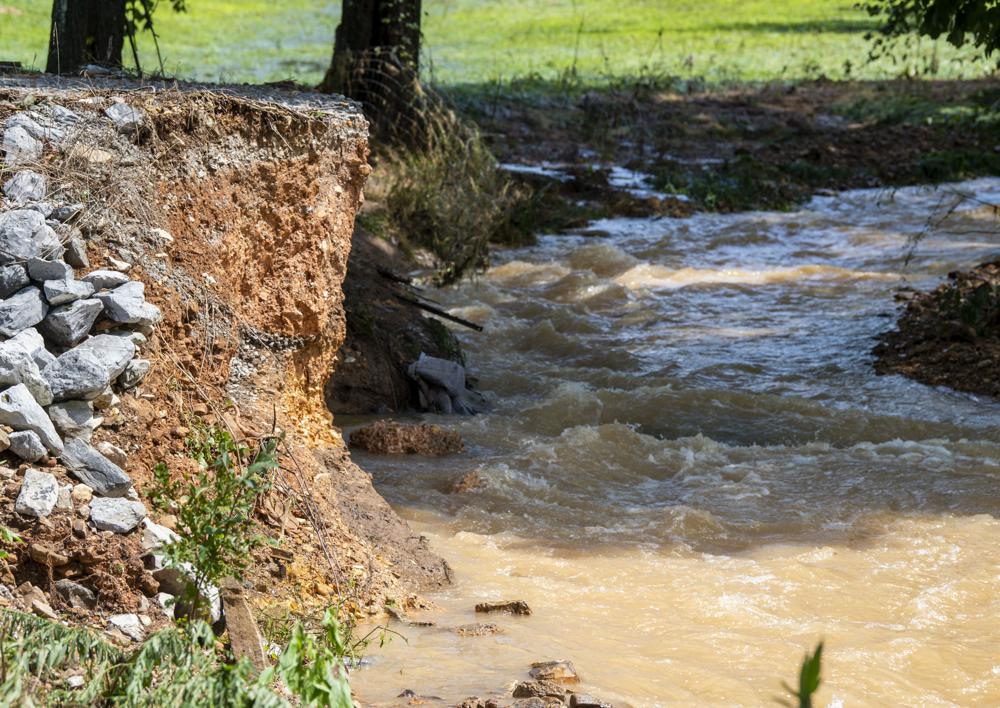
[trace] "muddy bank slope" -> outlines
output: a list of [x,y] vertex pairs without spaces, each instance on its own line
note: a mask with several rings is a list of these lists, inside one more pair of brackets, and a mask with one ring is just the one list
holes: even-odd
[[[40,152],[5,168],[3,181],[24,169],[47,177],[45,203],[82,203],[82,211],[60,227],[64,235],[82,238],[91,269],[113,268],[144,284],[146,299],[164,314],[141,352],[152,366],[140,386],[120,393],[120,401],[93,436],[93,444],[111,442],[128,455],[124,467],[153,520],[168,521],[148,498],[154,465],[163,460],[177,476],[192,468],[186,441],[192,428],[217,425],[250,444],[277,429],[285,434],[275,489],[257,505],[260,527],[284,550],[259,552],[250,574],[253,605],[307,607],[350,595],[349,606],[359,615],[379,612],[388,599],[405,606],[415,592],[446,583],[447,568],[372,489],[369,476],[353,464],[326,408],[323,393],[346,333],[342,289],[356,213],[368,172],[367,124],[356,105],[341,99],[256,88],[209,90],[197,86],[104,84],[25,77],[0,81],[0,121],[28,113],[44,127],[71,113],[77,117],[39,136]],[[17,469],[0,494],[0,519],[31,543],[34,538],[87,552],[54,570],[16,549],[7,583],[33,579],[60,615],[68,611],[51,586],[64,574],[87,586],[107,586],[90,621],[103,627],[106,613],[139,610],[156,588],[136,565],[138,531],[126,535],[85,530],[85,543],[69,543],[80,509],[57,509],[41,520],[13,512],[26,466],[8,451],[4,464]],[[117,128],[107,111],[120,103],[140,110],[141,124]],[[122,560],[136,571],[112,584],[99,579],[116,573],[115,560]],[[58,461],[44,461],[61,481],[74,482]]]

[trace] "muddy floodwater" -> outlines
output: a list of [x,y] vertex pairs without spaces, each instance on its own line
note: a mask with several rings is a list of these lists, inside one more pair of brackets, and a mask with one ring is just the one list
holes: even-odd
[[[934,285],[948,272],[997,254],[996,217],[977,201],[966,201],[944,219],[957,191],[1000,202],[1000,180],[981,180],[948,187],[854,192],[818,198],[793,213],[702,214],[686,219],[615,219],[590,225],[606,235],[550,235],[531,248],[498,253],[493,267],[476,280],[434,294],[456,314],[486,324],[484,334],[460,333],[469,365],[496,411],[473,418],[425,418],[451,426],[466,440],[466,453],[442,459],[356,455],[379,489],[453,567],[455,585],[430,597],[439,609],[419,614],[436,627],[396,627],[408,638],[370,652],[371,664],[354,673],[353,682],[362,699],[391,702],[404,688],[449,700],[506,692],[534,660],[570,659],[588,691],[618,706],[773,705],[783,679],[793,683],[802,654],[822,638],[827,643],[819,705],[999,705],[1000,686],[1000,404],[872,372],[874,337],[894,324],[896,289]],[[531,617],[482,617],[471,612],[476,601],[523,598],[535,611]],[[504,631],[498,636],[460,637],[449,628],[477,621],[495,621]],[[484,481],[482,491],[448,494],[453,482],[472,470]],[[926,230],[933,226],[905,264],[909,240]]]

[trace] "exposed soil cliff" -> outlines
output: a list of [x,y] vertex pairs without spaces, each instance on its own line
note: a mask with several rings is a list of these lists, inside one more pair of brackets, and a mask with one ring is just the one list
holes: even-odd
[[[62,140],[46,141],[44,153],[29,166],[48,177],[54,199],[86,205],[74,224],[84,234],[91,266],[125,268],[130,278],[144,282],[148,299],[164,313],[143,354],[153,365],[142,385],[121,398],[118,414],[94,435],[94,442],[110,441],[128,453],[126,469],[143,499],[153,465],[162,460],[179,475],[192,465],[183,441],[193,423],[219,424],[246,441],[280,430],[285,436],[275,488],[258,506],[261,525],[286,551],[260,553],[253,568],[253,604],[307,606],[349,596],[358,615],[377,612],[390,599],[404,606],[416,591],[446,583],[447,568],[373,490],[368,475],[352,463],[324,401],[324,390],[346,333],[342,286],[348,262],[354,221],[368,172],[367,124],[355,104],[340,99],[260,89],[203,90],[193,86],[80,85],[36,79],[11,79],[0,85],[0,121],[20,110],[59,104],[82,118]],[[4,491],[1,516],[27,538],[69,539],[73,511],[55,513],[42,522],[16,518],[11,507],[19,485],[14,478]],[[141,568],[98,607],[98,612],[133,610],[142,603]],[[115,102],[124,102],[144,112],[146,123],[137,131],[117,131],[103,112]],[[84,545],[114,547],[113,557],[133,562],[138,544],[127,536],[92,535]],[[14,562],[18,582],[29,575],[48,593],[53,576],[22,553]]]

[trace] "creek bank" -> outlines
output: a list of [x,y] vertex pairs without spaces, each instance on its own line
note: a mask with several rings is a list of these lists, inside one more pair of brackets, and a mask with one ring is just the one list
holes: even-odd
[[955,271],[948,274],[948,281],[929,292],[902,291],[896,296],[906,303],[897,323],[896,329],[884,334],[873,352],[876,356],[875,369],[880,374],[900,374],[932,386],[946,386],[960,391],[1000,398],[1000,258],[964,271]]
[[174,475],[185,476],[197,469],[188,446],[193,431],[215,426],[248,445],[281,432],[283,472],[259,505],[258,528],[295,552],[256,551],[242,591],[254,612],[277,606],[296,612],[345,600],[345,611],[357,617],[381,613],[387,601],[405,607],[417,602],[415,592],[447,583],[447,568],[373,490],[369,476],[353,464],[322,397],[346,330],[341,287],[368,168],[367,125],[357,106],[340,98],[253,87],[217,87],[25,75],[0,81],[0,121],[5,121],[4,209],[0,218],[4,250],[18,257],[0,268],[3,375],[0,412],[5,422],[0,520],[25,540],[11,546],[0,582],[17,589],[0,593],[0,602],[97,628],[129,641],[170,620],[161,609],[172,579],[155,565],[160,546],[177,524],[175,510],[150,501],[154,465],[162,461]]

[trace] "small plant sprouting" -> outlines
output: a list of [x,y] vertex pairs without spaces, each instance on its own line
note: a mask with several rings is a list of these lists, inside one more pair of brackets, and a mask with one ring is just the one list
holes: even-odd
[[[821,661],[823,646],[823,642],[820,642],[813,653],[806,652],[799,674],[799,685],[797,691],[783,681],[782,686],[797,702],[798,708],[812,708],[814,695],[821,683]],[[778,698],[778,703],[792,708],[797,704],[785,698]]]
[[150,499],[154,506],[161,509],[176,503],[178,540],[166,545],[163,550],[168,563],[191,577],[185,600],[193,607],[204,601],[198,589],[218,584],[226,576],[240,576],[249,564],[254,549],[269,542],[267,537],[254,531],[253,513],[260,496],[267,493],[272,485],[271,472],[278,467],[276,451],[280,438],[266,438],[252,455],[249,447],[235,441],[222,427],[195,426],[187,442],[190,455],[199,464],[199,472],[186,479],[174,479],[165,464],[159,463],[154,469],[154,483]]

